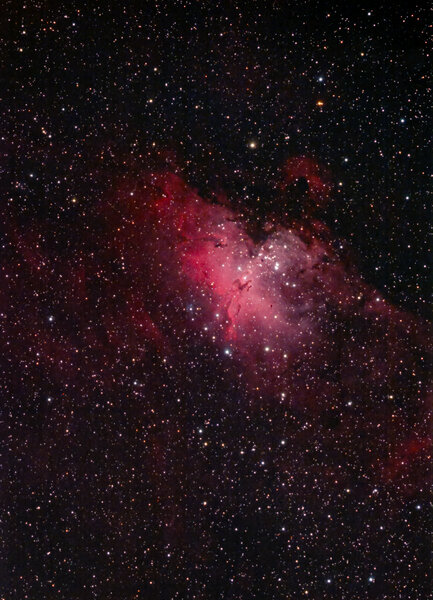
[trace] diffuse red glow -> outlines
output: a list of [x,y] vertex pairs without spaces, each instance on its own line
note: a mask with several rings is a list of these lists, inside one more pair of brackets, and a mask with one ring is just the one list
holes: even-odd
[[[180,360],[201,345],[214,355],[214,361],[225,361],[242,379],[245,394],[256,404],[278,402],[316,414],[349,406],[353,401],[366,408],[378,402],[377,422],[387,424],[387,435],[400,437],[391,417],[392,402],[384,408],[383,400],[397,395],[402,385],[412,396],[422,376],[419,356],[425,343],[418,320],[394,308],[331,250],[331,246],[316,235],[316,227],[306,241],[304,223],[302,231],[277,225],[263,242],[255,242],[248,233],[243,219],[230,208],[205,201],[178,176],[168,172],[146,174],[141,185],[123,189],[99,207],[106,233],[96,239],[90,235],[83,243],[94,250],[80,253],[80,258],[44,256],[35,236],[14,234],[19,259],[28,265],[28,281],[36,290],[49,284],[64,289],[64,305],[53,309],[54,321],[48,324],[41,297],[35,294],[35,304],[21,319],[19,340],[38,350],[39,362],[49,375],[75,387],[114,379],[113,366],[120,352],[136,361],[150,361],[155,352],[159,360]],[[415,427],[426,438],[426,407],[421,399]],[[62,320],[71,336],[57,335],[56,322]],[[369,435],[377,436],[379,429],[368,422]],[[385,478],[400,471],[390,463]],[[92,373],[92,364],[98,355],[98,373]],[[19,293],[19,289],[11,285],[6,294]],[[342,435],[350,417],[340,425]],[[406,459],[410,461],[415,454],[408,451]],[[302,161],[298,168],[305,172],[306,165]]]

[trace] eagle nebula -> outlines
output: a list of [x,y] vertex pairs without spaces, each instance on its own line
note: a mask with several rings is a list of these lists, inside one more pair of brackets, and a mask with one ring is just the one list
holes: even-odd
[[[385,597],[395,598],[385,577],[376,584],[376,573],[392,571],[397,556],[402,560],[414,539],[411,527],[404,528],[391,559],[382,549],[384,537],[426,502],[430,451],[426,322],[394,307],[359,275],[344,246],[315,213],[330,201],[331,178],[310,158],[289,159],[283,169],[280,201],[288,207],[295,182],[305,179],[300,212],[276,209],[258,224],[242,209],[233,209],[224,199],[205,200],[178,174],[166,168],[142,173],[136,180],[121,183],[94,207],[91,217],[71,247],[55,247],[49,222],[8,222],[9,255],[3,262],[2,319],[4,340],[3,363],[10,377],[5,387],[12,398],[8,417],[23,429],[10,464],[18,474],[14,492],[27,515],[18,552],[49,573],[58,564],[51,584],[72,590],[91,585],[93,572],[110,571],[106,589],[116,589],[119,597],[241,598],[271,590],[305,589],[314,569],[324,586],[323,597],[332,597],[335,583],[350,590],[371,579]],[[16,576],[25,577],[27,559],[17,556]],[[261,565],[260,582],[255,572],[257,562]],[[40,551],[33,555],[36,534]]]
[[0,422],[4,449],[0,460],[0,600],[425,600],[433,595],[431,494],[432,472],[431,250],[427,231],[431,220],[431,26],[426,3],[285,2],[260,0],[144,2],[84,1],[3,2],[0,36],[5,75],[0,94]]

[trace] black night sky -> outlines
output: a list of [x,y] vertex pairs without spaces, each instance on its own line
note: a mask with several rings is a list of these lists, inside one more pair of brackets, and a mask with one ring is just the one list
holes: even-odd
[[2,463],[2,565],[1,600],[149,600],[426,599],[431,592],[431,432],[429,291],[431,278],[428,233],[431,216],[431,19],[423,3],[367,4],[306,2],[14,2],[5,2],[0,35],[5,79],[0,93],[3,126],[0,143],[2,182],[0,319],[2,347],[0,362],[1,418],[5,451]]

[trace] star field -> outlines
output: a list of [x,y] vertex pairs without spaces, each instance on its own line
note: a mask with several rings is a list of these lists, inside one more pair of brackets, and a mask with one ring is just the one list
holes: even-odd
[[0,320],[2,347],[0,362],[1,420],[5,450],[2,462],[2,599],[286,600],[294,598],[364,600],[423,600],[431,595],[431,394],[428,230],[430,218],[431,148],[428,13],[421,3],[364,7],[282,2],[17,3],[7,2],[0,37],[9,70],[0,96],[3,120]]

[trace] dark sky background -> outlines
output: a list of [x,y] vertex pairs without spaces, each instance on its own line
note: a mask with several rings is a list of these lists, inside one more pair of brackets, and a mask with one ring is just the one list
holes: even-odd
[[[424,600],[431,591],[427,508],[431,455],[428,373],[430,267],[428,230],[431,220],[431,15],[423,3],[254,2],[5,2],[2,10],[0,44],[5,77],[1,89],[2,250],[0,308],[2,328],[1,392],[7,454],[3,467],[4,569],[0,591],[5,600],[95,599],[228,600],[305,598]],[[281,280],[265,279],[255,258],[284,263],[286,280],[300,287],[299,298],[280,291]],[[252,277],[251,289],[231,278],[231,259],[238,260]],[[212,312],[220,309],[226,319],[212,339],[207,332]],[[167,210],[154,203],[160,193],[171,202]],[[281,326],[273,330],[267,320],[272,309]]]

